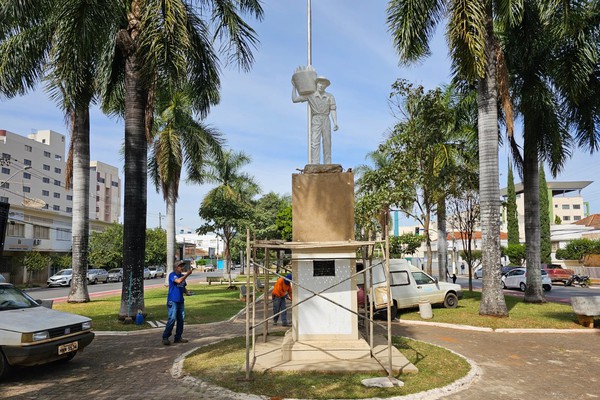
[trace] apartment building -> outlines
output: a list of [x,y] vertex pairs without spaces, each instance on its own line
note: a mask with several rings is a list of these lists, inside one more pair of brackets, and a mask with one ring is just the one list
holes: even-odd
[[[548,188],[549,210],[550,221],[551,225],[558,223],[563,224],[571,224],[581,220],[589,215],[589,203],[585,202],[581,192],[594,181],[551,181],[547,183]],[[518,215],[520,239],[523,243],[525,241],[524,212],[524,192],[522,182],[515,185],[517,211]],[[502,209],[502,230],[507,231],[506,208]],[[507,195],[507,188],[501,188],[501,194],[505,199]]]
[[[73,205],[73,192],[65,187],[66,156],[65,158],[66,140],[65,135],[49,130],[40,130],[25,137],[5,130],[0,130],[0,203],[9,203],[7,227],[0,267],[0,273],[7,275],[12,282],[19,282],[22,278],[22,269],[19,264],[20,257],[24,252],[34,250],[50,254],[65,254],[71,251],[71,232]],[[90,165],[90,230],[102,230],[110,224],[119,220],[120,214],[121,183],[117,168],[94,160]]]

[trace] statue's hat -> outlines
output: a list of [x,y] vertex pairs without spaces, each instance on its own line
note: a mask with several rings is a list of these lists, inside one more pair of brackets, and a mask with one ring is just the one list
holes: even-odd
[[330,84],[330,80],[323,76],[319,76],[315,79],[315,83],[317,83],[322,82],[325,86],[325,88],[329,86]]

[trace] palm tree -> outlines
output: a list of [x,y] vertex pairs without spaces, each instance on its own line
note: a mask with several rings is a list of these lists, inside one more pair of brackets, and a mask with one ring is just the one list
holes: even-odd
[[493,23],[494,17],[514,23],[518,18],[519,5],[508,1],[476,1],[440,0],[435,1],[415,0],[389,0],[387,21],[402,64],[418,60],[429,53],[428,43],[438,22],[446,18],[448,22],[447,34],[454,73],[457,77],[472,82],[477,82],[478,126],[480,181],[480,197],[482,240],[482,262],[484,270],[482,297],[480,305],[480,315],[508,316],[508,313],[499,278],[500,240],[500,201],[498,155],[498,95],[496,59],[498,55]]
[[161,189],[166,203],[167,245],[167,274],[164,281],[168,284],[168,274],[172,271],[175,257],[175,211],[181,174],[184,164],[189,180],[198,183],[204,183],[205,168],[209,159],[222,160],[222,139],[217,131],[193,119],[190,97],[189,93],[180,90],[161,93],[156,106],[157,116],[154,121],[154,138],[149,161],[149,171],[157,190]]
[[88,1],[72,0],[43,0],[36,2],[14,2],[9,6],[3,7],[0,16],[0,55],[0,92],[8,96],[21,94],[30,89],[41,79],[45,79],[47,89],[63,110],[70,127],[71,138],[66,175],[66,187],[73,183],[72,244],[72,256],[73,278],[68,302],[86,302],[90,300],[87,288],[89,225],[89,163],[90,159],[89,140],[89,108],[95,98],[98,61],[108,42],[107,30],[99,28],[97,21],[107,21],[107,27],[115,18],[114,9],[106,6],[99,6]]
[[227,61],[237,62],[243,70],[248,70],[253,62],[252,48],[257,41],[254,30],[241,18],[241,14],[249,14],[259,19],[264,15],[259,0],[198,0],[193,3],[181,0],[131,0],[120,2],[122,9],[119,30],[115,32],[114,53],[102,70],[104,83],[103,96],[106,111],[123,112],[125,123],[125,184],[124,207],[124,280],[119,318],[125,319],[138,309],[144,309],[143,283],[147,195],[146,175],[147,171],[147,146],[152,126],[153,105],[157,89],[166,82],[170,84],[186,83],[195,96],[191,98],[193,110],[203,118],[209,111],[210,107],[219,101],[218,92],[219,84],[218,61],[214,46],[220,44]]
[[[541,247],[539,183],[540,173],[540,161],[547,161],[554,176],[561,170],[570,155],[572,140],[569,130],[572,129],[580,133],[580,144],[588,145],[592,152],[597,146],[598,124],[593,122],[594,107],[598,106],[600,61],[598,43],[598,21],[591,2],[565,1],[558,4],[529,0],[524,2],[522,23],[504,28],[503,40],[508,68],[512,75],[512,91],[519,111],[522,115],[524,124],[523,171],[527,272],[527,289],[523,301],[534,303],[545,302],[541,281],[540,263]],[[588,117],[584,118],[571,118],[576,115]]]
[[229,150],[224,153],[221,161],[210,161],[210,167],[205,176],[205,181],[219,185],[208,192],[202,203],[199,214],[205,219],[212,219],[213,224],[209,223],[198,229],[199,233],[205,233],[209,231],[214,231],[225,241],[224,256],[227,271],[231,283],[231,257],[230,250],[231,242],[237,232],[239,222],[248,219],[250,214],[250,202],[253,197],[260,193],[260,188],[251,176],[241,171],[242,167],[250,163],[251,158],[242,152],[236,152]]

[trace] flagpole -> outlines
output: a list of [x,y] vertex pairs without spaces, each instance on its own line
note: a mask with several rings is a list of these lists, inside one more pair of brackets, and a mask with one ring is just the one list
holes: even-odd
[[[309,67],[312,66],[312,32],[311,9],[311,0],[307,0],[307,64]],[[312,112],[309,104],[307,102],[307,130],[308,142],[308,164],[312,164],[313,162],[311,155],[311,140],[312,122],[311,124],[312,116]]]

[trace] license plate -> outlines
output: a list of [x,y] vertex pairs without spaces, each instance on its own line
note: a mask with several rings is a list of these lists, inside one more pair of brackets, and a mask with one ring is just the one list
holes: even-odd
[[67,343],[59,346],[58,349],[58,354],[60,355],[78,350],[78,343],[76,340],[75,342]]

